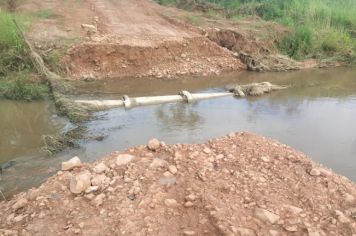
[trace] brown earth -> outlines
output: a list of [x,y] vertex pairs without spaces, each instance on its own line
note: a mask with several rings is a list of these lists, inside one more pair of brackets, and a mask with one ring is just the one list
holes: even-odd
[[[113,78],[139,76],[170,77],[177,75],[194,74],[217,74],[224,71],[241,70],[246,66],[228,50],[217,45],[198,33],[183,25],[177,24],[161,16],[160,12],[166,9],[155,3],[145,0],[123,0],[119,1],[101,0],[88,0],[82,1],[66,0],[62,2],[49,0],[45,1],[27,0],[16,9],[27,14],[36,15],[44,11],[53,13],[48,19],[36,19],[29,33],[30,38],[38,48],[43,50],[43,54],[67,45],[72,44],[63,59],[61,64],[64,72],[71,78]],[[97,27],[97,33],[88,33],[86,29],[81,29],[81,24],[89,24]]]
[[[166,145],[156,140],[151,140],[147,146],[139,146],[124,152],[116,152],[93,164],[76,164],[73,170],[59,172],[38,188],[19,194],[9,201],[0,203],[0,235],[245,235],[307,235],[311,236],[338,235],[356,235],[356,185],[346,178],[322,167],[312,161],[303,154],[275,141],[249,133],[233,133],[227,136],[209,141],[205,144],[187,144]],[[78,193],[86,188],[86,193]],[[68,164],[62,168],[69,168]]]
[[[60,63],[63,72],[71,78],[82,79],[133,77],[148,77],[169,78],[184,75],[201,75],[218,74],[222,72],[246,69],[257,71],[279,71],[300,69],[318,66],[315,61],[297,62],[285,56],[279,54],[275,46],[276,42],[289,30],[275,23],[264,21],[258,18],[246,20],[233,21],[222,18],[210,18],[206,13],[196,12],[192,13],[174,8],[165,7],[147,0],[123,0],[119,1],[101,0],[91,0],[77,1],[71,0],[59,1],[47,0],[43,1],[35,0],[25,0],[17,7],[17,11],[32,15],[37,15],[42,12],[50,12],[50,16],[46,18],[40,17],[35,20],[28,35],[45,57],[57,50],[62,54],[66,52]],[[96,33],[81,28],[81,24],[89,24],[96,27]],[[193,25],[189,20],[191,16],[199,17],[199,25]]]

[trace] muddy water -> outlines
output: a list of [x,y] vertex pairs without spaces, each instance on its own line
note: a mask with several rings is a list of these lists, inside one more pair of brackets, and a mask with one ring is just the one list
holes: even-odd
[[[0,162],[15,158],[17,162],[13,167],[6,169],[1,177],[0,186],[4,191],[11,193],[37,184],[58,168],[61,161],[77,154],[85,161],[92,161],[112,151],[125,149],[131,146],[146,143],[148,139],[155,137],[168,143],[185,142],[203,142],[211,138],[220,136],[230,132],[247,130],[276,139],[306,153],[313,159],[356,181],[356,68],[340,68],[324,70],[313,70],[283,73],[241,73],[209,78],[193,78],[167,81],[136,79],[99,82],[76,82],[79,96],[85,98],[109,99],[120,98],[124,93],[132,96],[174,94],[183,89],[191,91],[223,91],[225,85],[232,83],[248,83],[256,81],[268,81],[278,84],[292,85],[291,89],[276,92],[259,98],[237,99],[230,97],[202,101],[191,104],[170,104],[142,107],[126,110],[120,108],[98,113],[98,119],[92,121],[87,124],[89,128],[88,135],[105,134],[104,141],[81,141],[82,148],[68,151],[60,154],[54,158],[47,158],[37,153],[40,145],[38,141],[39,134],[50,133],[64,125],[53,118],[53,112],[49,104],[45,103],[37,107],[31,103],[21,104],[0,101],[1,134],[0,139]],[[29,134],[33,134],[32,138],[23,138]]]

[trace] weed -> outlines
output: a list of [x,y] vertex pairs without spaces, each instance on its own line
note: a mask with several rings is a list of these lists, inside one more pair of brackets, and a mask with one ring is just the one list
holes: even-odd
[[5,98],[13,100],[25,100],[27,101],[43,99],[44,97],[48,96],[49,92],[48,86],[44,84],[33,83],[29,82],[28,78],[29,72],[25,71],[20,73],[11,74],[11,76],[4,78],[0,80],[0,92]]
[[201,22],[201,20],[199,16],[191,15],[190,14],[187,18],[187,19],[189,22],[191,24],[196,26],[200,24]]
[[[356,52],[356,0],[339,0],[335,1],[327,0],[314,0],[310,1],[306,0],[195,0],[156,0],[168,4],[174,4],[179,7],[191,4],[215,4],[225,9],[225,17],[234,19],[252,15],[260,17],[264,19],[278,22],[290,27],[293,31],[285,36],[285,37],[279,44],[281,51],[292,57],[299,59],[313,57],[317,58],[347,56]],[[211,16],[213,12],[209,12],[210,17]]]
[[39,18],[46,19],[54,18],[58,16],[50,9],[41,9],[43,10],[38,10],[34,15]]

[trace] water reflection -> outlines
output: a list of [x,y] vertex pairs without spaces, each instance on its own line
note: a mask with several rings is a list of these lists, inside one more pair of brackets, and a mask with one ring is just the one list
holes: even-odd
[[168,132],[174,130],[184,129],[193,130],[195,129],[203,123],[203,119],[198,113],[197,108],[197,102],[189,105],[181,103],[176,104],[166,104],[156,107],[155,113],[158,121],[161,125],[164,132]]

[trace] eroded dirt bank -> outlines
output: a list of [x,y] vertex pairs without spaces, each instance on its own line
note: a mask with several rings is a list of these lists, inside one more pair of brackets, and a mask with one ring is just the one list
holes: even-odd
[[356,231],[356,186],[348,179],[318,165],[302,154],[285,145],[272,140],[249,133],[232,133],[227,136],[209,141],[205,144],[187,144],[167,145],[157,140],[151,140],[147,146],[139,146],[124,152],[116,152],[107,157],[92,164],[79,164],[75,158],[72,163],[62,164],[64,169],[73,169],[59,172],[38,188],[16,196],[10,201],[0,203],[0,235],[274,235],[354,235]]
[[181,75],[194,74],[204,75],[220,73],[226,71],[235,71],[245,68],[242,62],[232,54],[232,52],[218,45],[183,25],[175,24],[159,14],[167,9],[147,0],[124,1],[90,0],[97,18],[97,31],[90,40],[78,45],[73,46],[62,61],[68,74],[75,78],[114,78],[138,76],[164,77],[168,78]]

